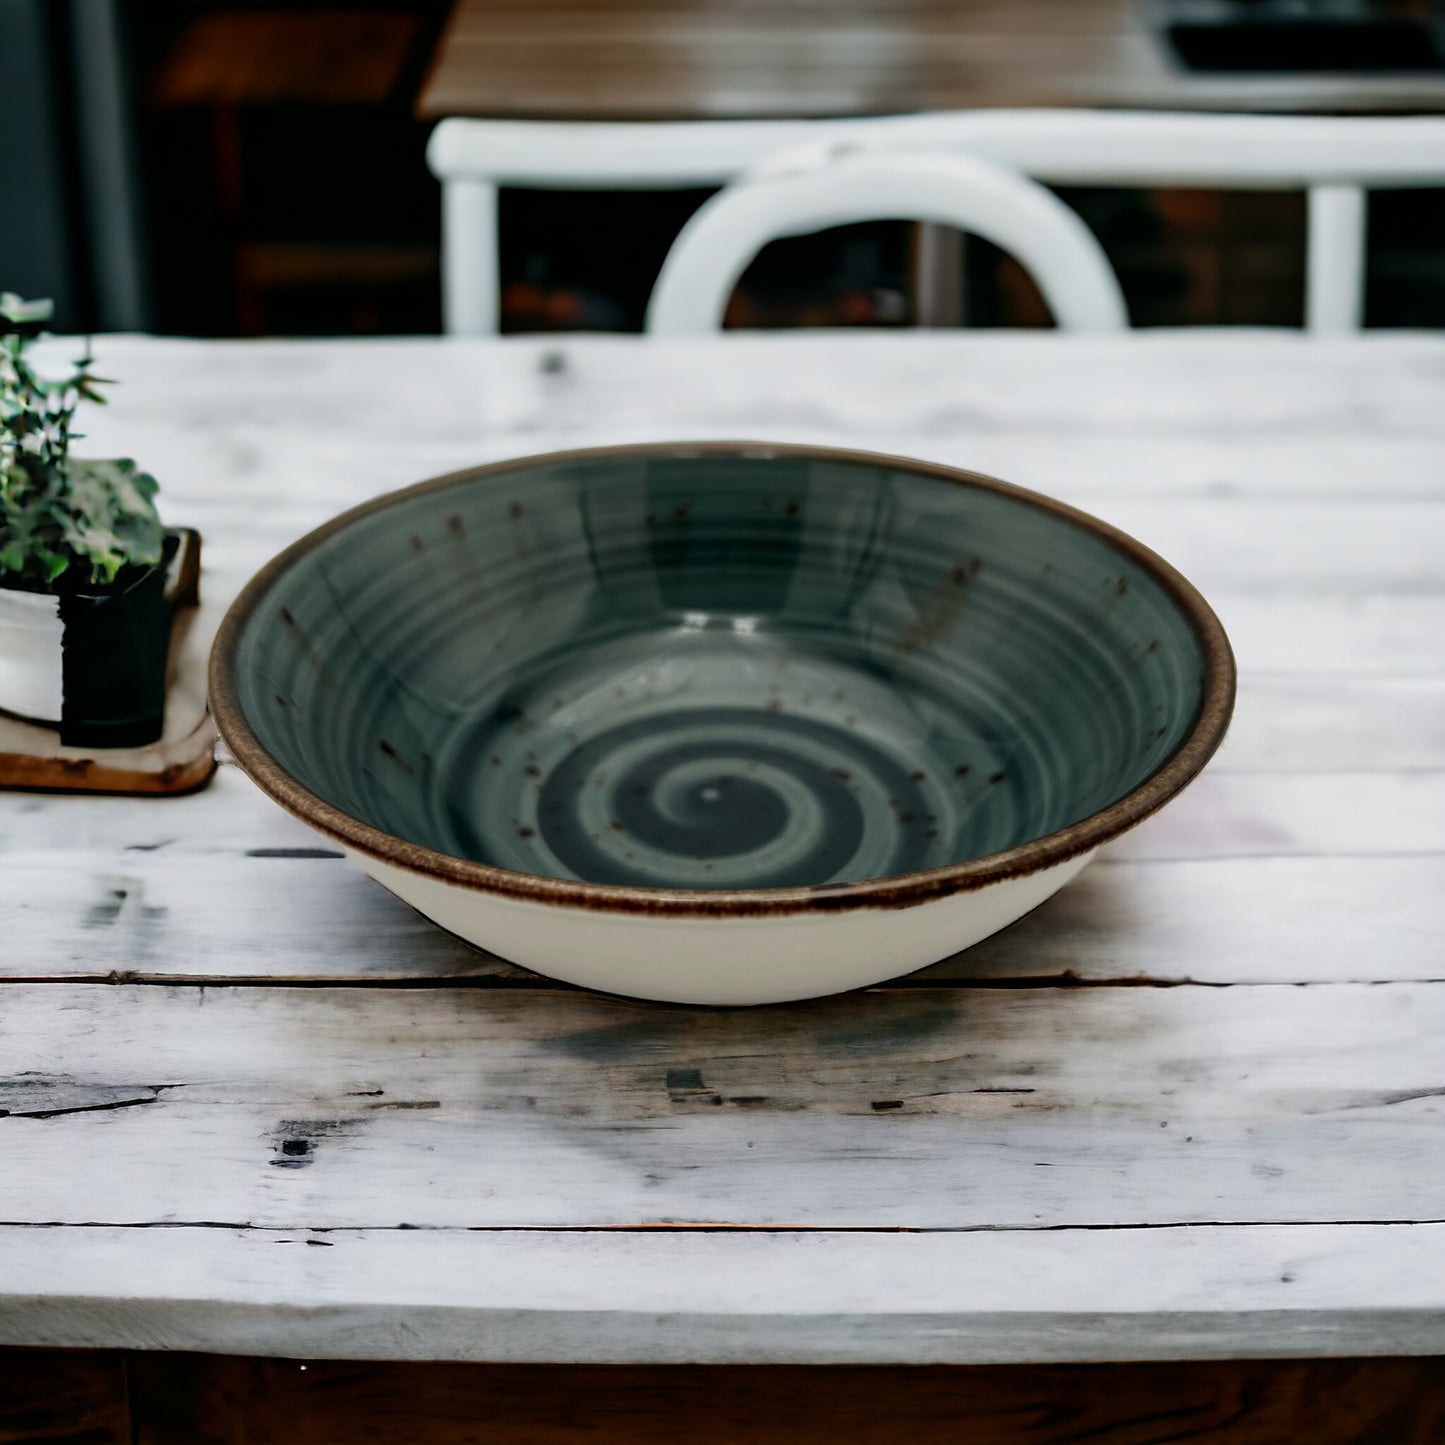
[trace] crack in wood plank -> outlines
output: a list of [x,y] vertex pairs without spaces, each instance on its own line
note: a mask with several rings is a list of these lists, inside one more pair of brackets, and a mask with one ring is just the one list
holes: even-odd
[[986,1234],[1019,1235],[1125,1232],[1182,1232],[1213,1229],[1325,1231],[1353,1226],[1401,1229],[1445,1226],[1445,1216],[1416,1218],[1278,1219],[1207,1219],[1160,1222],[1139,1221],[993,1225],[928,1226],[879,1224],[746,1223],[723,1221],[655,1221],[583,1225],[429,1225],[404,1222],[387,1225],[269,1225],[236,1220],[85,1221],[0,1219],[0,1229],[31,1230],[122,1230],[126,1231],[195,1230],[237,1231],[256,1236],[332,1233],[355,1237],[401,1233],[487,1235],[521,1235],[717,1233],[840,1235],[939,1235]]
[[[168,1084],[121,1086],[92,1084],[63,1078],[37,1077],[0,1080],[0,1118],[12,1117],[45,1120],[74,1114],[103,1112],[148,1105],[156,1102],[164,1091],[185,1087],[181,1084]],[[80,1101],[72,1103],[60,1102],[77,1094]]]

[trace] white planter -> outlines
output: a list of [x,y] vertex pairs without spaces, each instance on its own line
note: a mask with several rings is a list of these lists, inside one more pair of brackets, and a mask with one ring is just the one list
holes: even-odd
[[50,595],[0,588],[0,709],[56,727],[60,723],[63,697],[62,664],[63,629],[58,598]]

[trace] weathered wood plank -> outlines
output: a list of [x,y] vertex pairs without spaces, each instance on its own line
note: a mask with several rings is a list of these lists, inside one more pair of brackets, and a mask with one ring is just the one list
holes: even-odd
[[1228,773],[1209,770],[1167,808],[1110,846],[1108,857],[1138,860],[1197,860],[1239,857],[1413,855],[1445,852],[1445,772]]
[[[51,852],[6,856],[5,884],[21,902],[9,913],[0,958],[0,981],[248,982],[497,980],[551,989],[559,986],[479,952],[437,928],[346,862],[325,856],[252,858],[243,853],[166,857],[143,853]],[[1437,854],[1412,858],[1380,857],[1231,859],[1178,863],[1104,860],[1013,928],[906,981],[904,986],[955,981],[1300,983],[1445,979],[1445,895],[1438,886],[1444,864]]]
[[0,1351],[0,1445],[134,1445],[129,1406],[126,1358],[121,1352],[24,1349]]
[[1350,675],[1261,673],[1243,676],[1230,732],[1210,768],[1212,772],[1373,772],[1445,770],[1445,674],[1429,677],[1371,677]]
[[[0,975],[96,970],[160,979],[170,967],[239,979],[283,963],[297,976],[428,980],[428,989],[5,986],[0,1000],[0,1218],[29,1227],[0,1230],[0,1340],[352,1356],[649,1360],[946,1361],[1445,1350],[1441,1218],[1444,984],[1374,980],[1438,978],[1445,777],[1440,766],[1445,620],[1443,341],[1395,336],[1331,344],[1261,337],[731,337],[664,348],[640,341],[215,345],[105,338],[102,359],[126,401],[89,420],[93,451],[143,456],[165,483],[169,518],[208,533],[207,604],[219,606],[269,553],[339,509],[395,485],[477,461],[605,440],[756,435],[901,451],[992,471],[1061,495],[1133,530],[1195,577],[1232,631],[1245,680],[1236,735],[1201,783],[1023,925],[910,987],[760,1013],[657,1009],[529,983],[425,926],[339,860],[285,855],[326,847],[227,768],[209,795],[169,802],[0,798]],[[1088,980],[1251,982],[1254,988],[1019,988],[1073,971]],[[723,1220],[762,1232],[591,1228]],[[906,1226],[961,1234],[832,1233]]]
[[1019,923],[970,950],[911,977],[912,985],[934,980],[1044,980],[1194,982],[1217,984],[1352,982],[1445,979],[1445,896],[1439,886],[1445,861],[1434,855],[1417,858],[1236,859],[1178,863],[1115,862],[1086,870],[1077,880]]
[[1385,506],[1373,501],[1279,502],[1241,498],[1225,502],[1215,499],[1158,502],[1151,499],[1115,499],[1103,506],[1084,496],[1079,504],[1132,534],[1168,559],[1208,596],[1214,590],[1325,592],[1439,592],[1445,583],[1445,501],[1398,501]]
[[[1297,772],[1237,772],[1211,768],[1170,806],[1112,846],[1111,856],[1143,861],[1261,856],[1307,856],[1424,854],[1445,850],[1445,770],[1362,770],[1357,771]],[[99,851],[121,853],[137,860],[148,852],[194,857],[218,854],[335,850],[331,844],[268,800],[234,768],[222,768],[206,793],[170,800],[95,798],[82,801],[42,795],[0,795],[0,855]],[[20,905],[25,898],[0,878],[0,900]]]
[[528,978],[532,976],[479,952],[431,923],[337,855],[325,840],[311,835],[303,846],[260,858],[242,850],[202,855],[173,840],[156,852],[53,851],[6,855],[6,890],[15,894],[0,947],[0,979],[32,977],[129,981],[179,980],[392,979]]
[[505,1232],[440,1230],[316,1232],[180,1228],[0,1229],[0,1342],[177,1349],[301,1358],[636,1363],[931,1364],[1445,1354],[1445,1225],[1317,1226],[921,1234],[772,1231]]
[[0,1220],[119,1224],[212,1221],[279,1227],[551,1227],[723,1221],[731,1224],[942,1228],[1437,1219],[1445,1196],[1445,1081],[1439,1040],[1445,1032],[1445,983],[1194,989],[935,989],[871,993],[761,1011],[670,1009],[560,990],[13,986],[5,988],[0,1023]]
[[347,341],[208,343],[108,336],[98,342],[106,372],[124,382],[124,404],[88,421],[96,448],[168,457],[176,494],[226,501],[213,483],[244,471],[269,495],[285,495],[284,476],[307,470],[323,506],[351,488],[395,486],[432,464],[441,469],[569,441],[724,435],[852,444],[999,471],[1029,485],[1118,493],[1383,498],[1437,497],[1438,448],[1445,436],[1438,395],[1445,341],[1433,336],[1374,335],[1331,342],[1284,333],[1194,331],[1104,337],[1003,334],[734,335],[670,341],[617,337]]
[[1371,681],[1388,676],[1438,676],[1445,668],[1445,595],[1440,592],[1409,595],[1300,596],[1211,592],[1210,599],[1229,633],[1243,680],[1273,672],[1342,676],[1354,674]]
[[822,1438],[843,1445],[899,1440],[922,1445],[1157,1445],[1165,1439],[1227,1439],[1231,1445],[1276,1445],[1293,1440],[1329,1445],[1389,1440],[1390,1445],[1436,1445],[1445,1432],[1445,1363],[1437,1359],[1298,1360],[1032,1366],[913,1367],[485,1365],[307,1361],[149,1353],[134,1355],[139,1445],[249,1445],[261,1439],[311,1445],[404,1439],[417,1445],[476,1445],[480,1426],[489,1445],[593,1445],[599,1438],[651,1445],[789,1445]]

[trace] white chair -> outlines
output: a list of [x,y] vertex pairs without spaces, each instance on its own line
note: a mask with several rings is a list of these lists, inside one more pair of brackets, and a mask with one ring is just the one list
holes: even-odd
[[821,151],[811,146],[766,160],[757,170],[713,196],[687,222],[665,260],[647,312],[647,331],[661,335],[697,334],[720,329],[729,297],[750,260],[770,241],[862,221],[892,219],[928,221],[983,236],[1015,256],[1032,275],[1061,328],[1088,331],[1121,330],[1128,324],[1122,293],[1104,252],[1079,216],[1042,185],[992,162],[961,154],[875,151],[843,141]]
[[842,140],[910,151],[937,150],[978,156],[1052,185],[1191,186],[1236,189],[1305,189],[1310,193],[1306,326],[1317,335],[1357,329],[1362,309],[1366,190],[1445,185],[1445,118],[1280,117],[1107,112],[999,110],[832,121],[709,121],[647,124],[448,120],[437,125],[428,148],[429,165],[443,183],[443,268],[446,330],[463,334],[495,334],[498,314],[496,198],[498,187],[667,189],[727,185],[774,151],[814,140],[823,148]]

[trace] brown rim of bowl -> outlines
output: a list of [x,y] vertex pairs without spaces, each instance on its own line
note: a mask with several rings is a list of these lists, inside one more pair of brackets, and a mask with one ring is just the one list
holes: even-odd
[[[668,916],[760,916],[812,911],[904,907],[1034,873],[1077,857],[1107,843],[1158,810],[1198,775],[1222,741],[1234,706],[1237,670],[1223,625],[1194,587],[1166,561],[1125,533],[1064,503],[982,474],[901,457],[849,449],[757,442],[677,442],[595,447],[516,458],[448,474],[381,496],[343,513],[291,544],[251,578],[223,617],[208,665],[210,698],[219,733],[239,766],[274,800],[322,834],[377,861],[443,881],[513,898],[599,911]],[[452,856],[399,838],[350,816],[311,792],[277,763],[256,737],[243,715],[234,674],[238,642],[255,608],[281,575],[319,544],[359,519],[421,494],[538,465],[611,457],[738,455],[794,457],[889,468],[1007,496],[1061,518],[1109,544],[1147,572],[1175,602],[1191,626],[1201,649],[1204,671],[1201,702],[1189,731],[1174,752],[1139,786],[1113,804],[1069,826],[1003,851],[923,871],[821,886],[742,890],[679,890],[601,884],[522,873]]]

